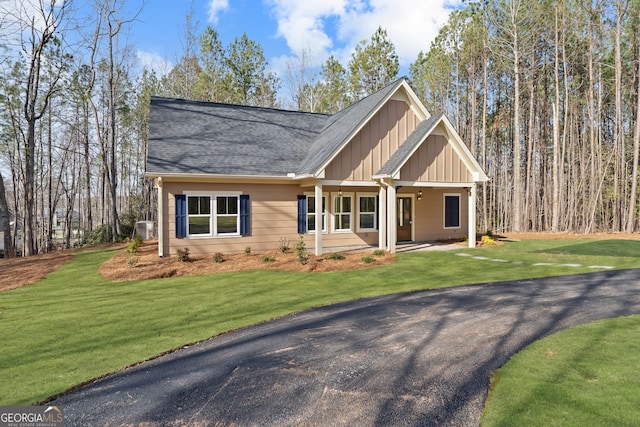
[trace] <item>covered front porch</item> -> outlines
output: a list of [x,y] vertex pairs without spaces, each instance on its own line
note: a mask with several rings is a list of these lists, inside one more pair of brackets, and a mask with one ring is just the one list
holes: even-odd
[[[313,250],[316,255],[338,251],[336,248],[359,248],[374,247],[395,253],[419,242],[426,248],[426,243],[444,240],[467,240],[468,247],[475,248],[476,226],[476,183],[466,183],[403,182],[387,179],[382,179],[375,182],[375,188],[369,183],[339,182],[316,182],[308,196],[314,200],[308,211],[309,218],[308,229],[313,240]],[[347,205],[351,206],[348,210],[351,231],[336,230],[336,226],[345,210],[340,208]],[[367,195],[369,207],[375,199],[375,210],[368,208],[362,195]],[[368,228],[364,228],[363,223],[368,221]],[[315,230],[324,230],[317,234]],[[317,200],[324,200],[316,204]]]

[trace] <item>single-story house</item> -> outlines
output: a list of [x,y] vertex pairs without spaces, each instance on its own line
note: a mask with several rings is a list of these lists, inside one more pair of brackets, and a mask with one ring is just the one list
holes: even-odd
[[302,234],[306,247],[317,255],[345,247],[369,245],[395,252],[397,243],[468,237],[469,247],[475,246],[476,186],[488,178],[445,115],[431,115],[405,80],[402,78],[333,115],[153,97],[151,103],[147,160],[147,177],[155,178],[158,194],[158,256],[174,255],[177,249],[189,248],[191,254],[204,254],[241,252],[248,247],[252,250],[277,250],[281,239],[289,240],[292,247]]

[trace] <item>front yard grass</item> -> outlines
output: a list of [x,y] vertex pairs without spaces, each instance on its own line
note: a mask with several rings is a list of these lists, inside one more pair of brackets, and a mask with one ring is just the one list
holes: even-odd
[[637,426],[640,419],[640,372],[638,368],[640,361],[640,315],[620,318],[602,320],[558,333],[536,342],[517,354],[507,363],[492,375],[492,386],[484,412],[482,425],[486,427],[501,426]]
[[[98,274],[99,265],[115,254],[114,250],[81,252],[69,263],[36,284],[0,293],[0,341],[2,345],[0,360],[0,405],[22,405],[43,401],[76,385],[183,345],[293,312],[341,301],[377,295],[450,286],[595,271],[586,267],[533,267],[529,264],[487,262],[458,256],[451,252],[422,252],[398,254],[396,264],[354,271],[330,273],[304,273],[267,270],[127,282],[111,282]],[[580,241],[528,241],[508,243],[498,248],[460,249],[471,254],[530,263],[545,259],[579,262],[585,265],[613,265],[619,268],[640,267],[640,241],[621,241],[610,245],[614,254],[593,249],[597,241],[585,239]]]

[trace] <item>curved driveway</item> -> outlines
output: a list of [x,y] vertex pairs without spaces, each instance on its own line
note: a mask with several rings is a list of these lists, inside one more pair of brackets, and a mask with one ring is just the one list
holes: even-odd
[[66,425],[114,425],[329,426],[342,425],[357,426],[477,425],[487,393],[490,374],[524,346],[548,334],[598,319],[640,313],[640,270],[624,270],[569,276],[460,287],[384,296],[318,308],[217,337],[103,379],[52,402],[63,407]]

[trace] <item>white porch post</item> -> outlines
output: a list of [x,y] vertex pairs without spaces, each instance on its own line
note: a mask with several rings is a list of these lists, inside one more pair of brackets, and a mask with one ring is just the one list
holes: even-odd
[[476,183],[473,183],[469,190],[468,207],[468,248],[476,248]]
[[379,228],[378,232],[379,236],[379,249],[386,250],[386,233],[387,227],[386,220],[387,222],[386,193],[386,189],[383,183],[380,184],[378,200],[379,210],[378,226]]
[[164,252],[163,248],[164,244],[164,228],[163,217],[164,219],[163,210],[163,185],[162,178],[158,177],[156,180],[157,192],[157,219],[158,223],[157,225],[158,247],[158,257],[164,257]]
[[390,253],[396,253],[397,229],[397,220],[396,197],[396,189],[394,184],[389,184],[387,191],[387,206],[386,206],[388,218],[387,225],[387,246]]
[[323,251],[322,242],[322,231],[323,219],[322,221],[323,214],[322,210],[323,206],[322,199],[322,184],[316,184],[315,187],[315,247],[315,255],[318,256],[322,255]]

